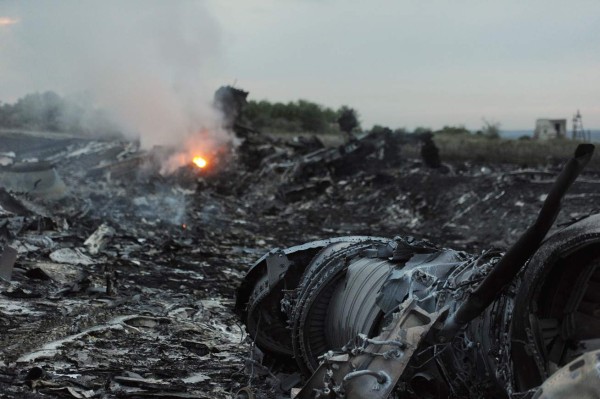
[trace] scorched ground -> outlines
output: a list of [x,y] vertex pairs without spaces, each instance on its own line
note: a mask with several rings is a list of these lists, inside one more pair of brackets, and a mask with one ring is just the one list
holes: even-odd
[[[233,312],[234,293],[249,265],[272,247],[285,247],[307,241],[345,235],[415,235],[452,248],[475,252],[492,246],[506,248],[532,222],[556,171],[552,166],[523,171],[518,165],[452,164],[444,171],[425,167],[420,160],[404,159],[376,168],[355,162],[347,174],[333,173],[325,168],[305,174],[292,173],[307,151],[299,144],[268,140],[246,144],[219,172],[205,173],[189,165],[166,177],[154,172],[152,157],[129,142],[29,137],[16,134],[3,135],[0,152],[15,152],[16,161],[27,158],[50,162],[67,189],[62,199],[50,199],[39,193],[16,193],[3,190],[0,194],[0,234],[4,251],[9,245],[18,251],[10,282],[0,281],[0,315],[1,341],[0,383],[1,397],[35,398],[50,397],[122,397],[203,398],[230,397],[246,386],[257,397],[280,397],[294,378],[294,369],[263,360]],[[599,174],[589,170],[566,196],[558,225],[596,211]],[[266,151],[275,155],[265,162],[242,162]]]

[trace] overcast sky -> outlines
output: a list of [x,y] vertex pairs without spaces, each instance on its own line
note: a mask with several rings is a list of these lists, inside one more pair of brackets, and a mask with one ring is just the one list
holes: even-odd
[[[374,0],[370,1],[336,0],[208,0],[204,7],[217,28],[218,51],[211,50],[211,69],[204,74],[208,86],[237,82],[237,86],[250,91],[250,99],[285,101],[303,98],[336,108],[345,103],[359,110],[364,127],[378,124],[407,128],[465,124],[469,128],[476,129],[482,125],[482,118],[501,123],[503,129],[533,129],[536,117],[569,118],[580,108],[586,128],[600,128],[600,1],[511,0],[495,1]],[[23,88],[2,84],[0,75],[0,89],[11,87],[10,96],[18,95]],[[27,15],[14,15],[24,21]],[[31,26],[37,35],[45,35]],[[4,31],[11,26],[0,26]]]
[[586,127],[600,127],[600,1],[528,1],[514,0],[492,1],[354,1],[350,0],[296,1],[267,0],[250,2],[214,0],[211,6],[224,31],[225,70],[256,98],[290,100],[301,97],[333,106],[348,104],[357,108],[366,124],[378,123],[412,128],[421,125],[436,127],[446,124],[465,124],[472,129],[480,126],[482,118],[499,122],[507,129],[532,128],[537,117],[570,118],[577,108],[581,109]]

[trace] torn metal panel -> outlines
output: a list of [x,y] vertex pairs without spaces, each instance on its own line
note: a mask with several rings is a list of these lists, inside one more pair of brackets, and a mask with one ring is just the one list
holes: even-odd
[[277,282],[281,281],[288,269],[292,264],[283,251],[280,250],[274,253],[266,259],[267,272],[268,278],[269,287],[273,287]]
[[63,198],[67,193],[67,187],[52,164],[45,162],[37,162],[33,163],[16,164],[6,167],[0,168],[0,179],[4,187],[9,191],[21,193],[25,193],[50,200],[57,200]]
[[567,399],[571,398],[586,399],[600,399],[600,384],[599,380],[600,362],[600,350],[596,350],[582,355],[557,371],[540,386],[535,393],[532,399]]
[[16,261],[18,252],[17,250],[9,246],[5,246],[0,257],[0,278],[5,281],[10,282],[14,265]]
[[[86,174],[89,178],[97,178],[106,175],[110,175],[111,178],[118,179],[135,178],[140,172],[140,167],[145,164],[150,164],[151,157],[148,153],[134,156],[127,159],[121,160],[108,164],[99,165],[89,169]],[[156,165],[155,169],[159,169]]]
[[103,223],[88,237],[84,243],[88,250],[91,255],[97,255],[101,251],[102,251],[109,241],[111,240],[115,233],[115,230],[111,227],[104,223]]
[[33,214],[31,210],[20,201],[10,194],[4,188],[0,187],[0,211],[5,212],[9,212],[16,215],[23,216],[29,216]]
[[90,265],[95,263],[91,258],[84,254],[78,249],[66,248],[62,248],[54,251],[49,255],[50,259],[58,263],[62,263],[74,265]]
[[377,303],[384,313],[388,314],[407,298],[412,297],[422,300],[431,292],[434,286],[444,282],[453,270],[470,258],[467,254],[449,249],[445,249],[429,253],[419,254],[415,254],[401,267],[396,267],[389,275],[381,287],[377,297]]

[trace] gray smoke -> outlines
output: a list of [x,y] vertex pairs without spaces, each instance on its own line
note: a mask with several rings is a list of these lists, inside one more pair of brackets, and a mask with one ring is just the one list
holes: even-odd
[[221,129],[220,115],[212,106],[212,97],[216,87],[211,78],[218,65],[220,41],[219,28],[202,1],[117,0],[93,1],[3,1],[0,5],[0,17],[10,18],[18,22],[0,27],[0,100],[5,102],[7,93],[15,99],[29,92],[52,90],[72,99],[83,93],[89,106],[103,110],[127,134],[140,136],[143,146],[183,144],[200,131],[210,133],[210,143],[228,140],[227,134]]

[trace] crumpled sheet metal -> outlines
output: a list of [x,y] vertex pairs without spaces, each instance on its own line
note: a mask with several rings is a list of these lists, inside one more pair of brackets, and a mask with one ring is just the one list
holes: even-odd
[[[367,339],[395,326],[398,319],[398,307],[406,301],[412,301],[425,312],[453,312],[469,297],[469,293],[487,276],[501,258],[502,252],[492,249],[477,255],[436,247],[425,241],[421,242],[407,237],[397,237],[386,242],[331,243],[313,257],[297,279],[297,286],[287,286],[287,294],[281,304],[289,325],[293,346],[292,354],[306,375],[314,374],[298,397],[314,397],[314,393],[344,397],[377,397],[364,392],[351,396],[346,384],[340,381],[340,373],[377,379],[364,384],[365,386],[384,385],[387,368],[367,367],[363,363],[348,367],[350,360],[359,353],[352,349],[352,336]],[[576,222],[547,239],[529,262],[526,269],[512,280],[485,311],[473,320],[449,342],[441,344],[436,342],[433,335],[426,341],[399,378],[398,387],[407,398],[428,397],[531,397],[534,391],[519,384],[518,375],[532,373],[532,368],[515,361],[509,348],[515,346],[515,327],[531,313],[523,310],[526,294],[534,292],[541,283],[536,278],[544,279],[556,260],[600,242],[600,214]],[[317,368],[316,359],[320,353],[324,362]],[[587,380],[578,384],[583,389],[589,385]],[[594,254],[600,251],[596,245]]]
[[7,282],[10,282],[15,262],[17,258],[17,250],[9,246],[5,246],[0,254],[0,279],[1,279]]
[[89,257],[76,248],[61,248],[56,250],[49,254],[50,259],[57,263],[61,263],[75,265],[91,265],[95,263],[94,260]]
[[105,247],[110,240],[115,234],[115,230],[111,227],[104,223],[103,223],[88,237],[84,243],[88,250],[91,255],[96,255],[105,248]]
[[447,249],[429,253],[419,254],[415,254],[405,263],[403,267],[397,267],[392,270],[388,276],[386,281],[381,287],[377,297],[377,303],[383,312],[387,314],[393,310],[409,296],[424,299],[429,293],[433,285],[446,280],[451,271],[467,260],[467,255],[461,252]]
[[584,354],[563,367],[557,371],[544,382],[536,392],[532,399],[568,399],[572,398],[583,399],[600,399],[600,350],[595,350]]

